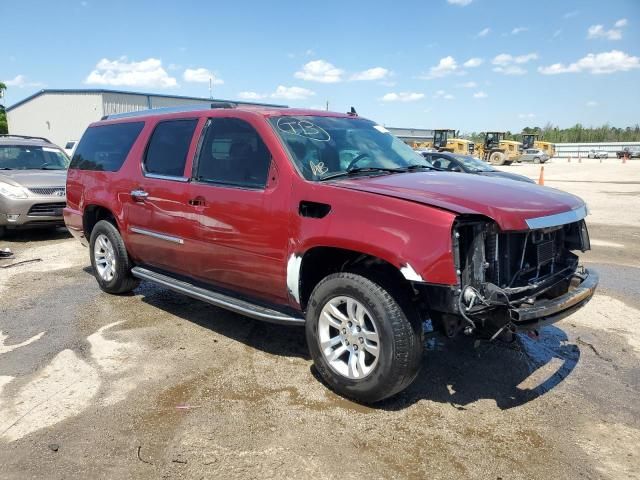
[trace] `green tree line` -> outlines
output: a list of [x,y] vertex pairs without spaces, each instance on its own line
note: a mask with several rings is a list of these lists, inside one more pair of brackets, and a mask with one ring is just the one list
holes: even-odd
[[[560,128],[548,122],[544,127],[527,127],[523,129],[522,133],[535,134],[540,134],[540,140],[556,143],[580,143],[603,142],[640,142],[640,124],[630,127],[616,127],[606,124],[599,127],[586,127],[579,123],[569,128]],[[467,137],[475,142],[482,142],[484,139],[484,132],[472,132]],[[511,140],[522,141],[521,133],[513,133],[507,130],[506,138]]]
[[4,92],[6,89],[6,85],[2,82],[0,82],[0,134],[4,134],[8,133],[8,126],[4,104],[3,105]]

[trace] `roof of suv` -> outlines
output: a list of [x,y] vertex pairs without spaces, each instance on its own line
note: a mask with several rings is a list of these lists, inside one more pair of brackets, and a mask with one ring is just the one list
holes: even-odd
[[60,148],[47,139],[43,137],[29,136],[24,135],[4,134],[0,134],[0,146],[5,145],[17,146],[21,145],[28,146],[44,146],[54,148]]
[[236,111],[247,112],[260,115],[267,117],[280,116],[324,116],[358,118],[353,114],[307,109],[269,106],[255,105],[240,105],[227,102],[198,105],[151,109],[108,115],[104,116],[100,121],[120,120],[129,119],[161,117],[186,114],[200,116],[222,111]]

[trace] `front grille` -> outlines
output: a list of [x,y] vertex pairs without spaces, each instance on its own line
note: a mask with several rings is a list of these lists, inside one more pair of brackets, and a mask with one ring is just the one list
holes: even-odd
[[66,188],[63,186],[59,186],[57,187],[37,187],[29,188],[30,192],[36,195],[49,196],[57,196],[64,197],[66,193]]
[[67,203],[61,202],[54,203],[46,203],[33,205],[28,212],[28,216],[62,216],[62,211],[65,207]]
[[536,245],[537,261],[538,265],[541,265],[550,261],[554,259],[555,253],[555,245],[553,241],[547,241]]

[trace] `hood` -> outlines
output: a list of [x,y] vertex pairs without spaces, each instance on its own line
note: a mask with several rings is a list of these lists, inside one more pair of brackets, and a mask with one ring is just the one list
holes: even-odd
[[67,170],[0,170],[0,181],[14,186],[33,187],[64,187],[66,183]]
[[521,175],[508,172],[498,171],[491,171],[489,172],[480,172],[477,174],[490,177],[502,178],[531,183],[536,183],[528,177]]
[[461,175],[444,172],[416,172],[410,173],[365,177],[336,181],[335,186],[398,198],[433,206],[461,214],[477,214],[486,216],[494,220],[502,230],[525,230],[529,228],[526,221],[579,209],[585,205],[581,199],[571,194],[547,187],[495,177],[488,177],[477,175]]

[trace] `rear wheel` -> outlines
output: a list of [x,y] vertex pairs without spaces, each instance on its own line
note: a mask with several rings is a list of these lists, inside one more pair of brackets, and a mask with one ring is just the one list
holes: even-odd
[[503,165],[505,162],[505,157],[504,153],[500,152],[492,152],[489,158],[489,162],[494,165]]
[[535,157],[534,159],[534,163],[537,164],[541,163],[541,161],[539,157]]
[[107,293],[118,294],[130,292],[138,286],[140,281],[131,275],[131,263],[122,238],[117,228],[110,221],[102,220],[96,224],[91,233],[90,242],[90,255],[95,277],[101,289]]
[[343,272],[326,277],[316,286],[309,301],[306,323],[306,335],[310,354],[320,375],[333,390],[339,394],[363,403],[373,403],[394,395],[408,386],[417,375],[422,355],[422,329],[417,315],[409,307],[401,308],[402,295],[392,295],[389,290],[369,279],[357,274]]
[[0,226],[0,238],[3,238],[6,231],[6,228],[4,226]]

